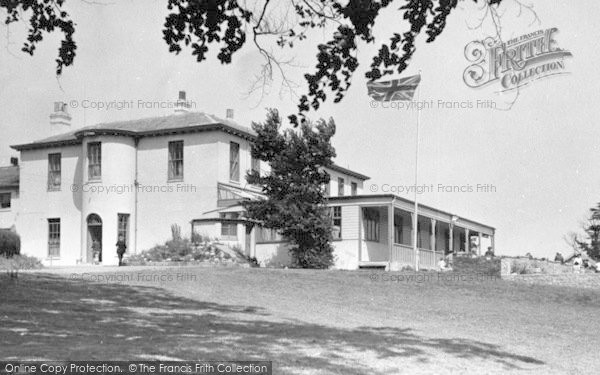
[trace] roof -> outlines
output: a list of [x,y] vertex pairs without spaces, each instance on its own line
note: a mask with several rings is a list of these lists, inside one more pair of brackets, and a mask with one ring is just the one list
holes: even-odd
[[[397,200],[412,204],[415,202],[394,194],[362,194],[364,195],[344,196],[336,196],[327,198],[328,201],[346,201],[372,199],[382,199]],[[489,225],[484,224],[480,222],[469,219],[465,217],[422,204],[419,203],[418,206],[424,208],[435,211],[442,214],[452,216],[456,216],[471,223],[475,224],[491,229],[495,232],[495,228]]]
[[[90,133],[95,135],[104,134],[130,136],[134,137],[155,136],[169,134],[217,130],[236,135],[252,141],[257,135],[252,129],[240,125],[230,119],[224,119],[202,112],[190,112],[181,114],[174,114],[167,116],[155,117],[132,120],[103,123],[84,127],[73,131],[45,138],[29,143],[10,146],[17,151],[81,144],[83,136]],[[328,168],[332,170],[349,175],[362,180],[367,180],[369,177],[334,164]]]
[[329,169],[330,169],[356,178],[360,180],[366,180],[370,179],[370,177],[340,166],[335,164],[334,164],[329,167]]
[[0,188],[19,188],[19,166],[8,166],[6,167],[0,167]]
[[167,116],[147,118],[133,120],[104,123],[88,126],[69,132],[38,140],[30,143],[10,146],[19,151],[24,150],[51,147],[72,144],[80,144],[83,136],[89,133],[119,135],[138,137],[200,131],[219,130],[235,134],[243,138],[252,139],[257,135],[252,129],[241,126],[230,119],[224,119],[201,112],[191,112],[183,114],[175,114]]

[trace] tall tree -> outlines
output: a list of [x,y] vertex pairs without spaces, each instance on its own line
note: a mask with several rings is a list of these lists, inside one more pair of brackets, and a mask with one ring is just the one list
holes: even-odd
[[577,243],[581,249],[587,252],[587,253],[592,259],[600,261],[600,202],[595,207],[590,208],[590,214],[586,223],[582,226],[586,234],[587,238],[582,240],[577,240]]
[[303,122],[298,128],[282,130],[282,122],[277,110],[269,110],[265,123],[253,123],[252,127],[257,134],[252,151],[252,156],[267,163],[270,167],[268,172],[250,171],[246,177],[249,183],[261,186],[267,198],[263,200],[244,202],[248,217],[262,222],[265,227],[275,229],[293,245],[290,251],[294,266],[301,268],[327,268],[333,264],[333,250],[331,244],[331,220],[328,209],[325,204],[324,187],[330,179],[324,168],[331,166],[335,151],[331,143],[331,139],[335,133],[335,125],[333,120],[326,121],[320,120],[315,123]]
[[[373,80],[395,73],[403,73],[416,50],[416,39],[423,31],[427,37],[426,42],[431,43],[443,32],[449,16],[458,6],[460,0],[404,0],[395,2],[391,0],[258,0],[250,1],[228,0],[166,0],[168,14],[164,23],[163,38],[171,52],[178,54],[186,47],[190,48],[193,56],[200,62],[206,59],[210,47],[218,48],[217,59],[224,64],[230,64],[234,56],[249,40],[265,59],[261,74],[265,83],[270,80],[275,69],[279,70],[286,83],[284,62],[277,58],[271,47],[292,48],[308,38],[312,29],[319,29],[330,34],[329,40],[318,45],[315,70],[304,75],[309,91],[299,97],[298,113],[288,116],[296,126],[310,109],[318,109],[331,92],[335,103],[342,100],[351,83],[352,76],[359,66],[357,51],[360,43],[375,43],[373,30],[383,10],[395,3],[404,22],[387,40],[382,42],[376,55],[370,57],[370,65],[364,74],[368,79]],[[29,25],[28,36],[22,50],[30,54],[34,53],[37,44],[43,40],[43,33],[58,31],[64,35],[56,61],[57,65],[56,72],[60,75],[64,67],[73,64],[77,46],[73,36],[76,27],[65,9],[66,0],[0,0],[0,8],[7,12],[6,25],[19,21],[27,21]],[[488,15],[497,24],[499,4],[506,0],[470,0],[485,7],[484,19]],[[512,0],[521,8],[532,9],[517,0]]]

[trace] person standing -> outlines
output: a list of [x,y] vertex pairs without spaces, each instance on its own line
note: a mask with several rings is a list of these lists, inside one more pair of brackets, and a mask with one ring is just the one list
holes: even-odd
[[118,240],[116,244],[118,257],[119,261],[118,265],[122,267],[122,259],[127,247],[123,236],[119,234],[118,239]]

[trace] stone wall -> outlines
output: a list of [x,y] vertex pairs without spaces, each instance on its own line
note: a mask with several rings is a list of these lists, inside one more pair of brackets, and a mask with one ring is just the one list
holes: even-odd
[[560,274],[522,274],[502,275],[502,279],[510,281],[524,282],[529,284],[540,285],[554,285],[570,287],[584,288],[588,288],[600,290],[600,273],[564,273]]
[[547,261],[525,258],[511,258],[507,257],[501,259],[501,275],[522,274],[548,274],[553,275],[557,274],[574,273],[571,265],[562,264],[559,262]]

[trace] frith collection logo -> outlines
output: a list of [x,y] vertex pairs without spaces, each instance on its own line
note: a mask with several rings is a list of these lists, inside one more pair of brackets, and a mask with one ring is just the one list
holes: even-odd
[[554,37],[558,31],[557,27],[529,33],[510,40],[504,43],[497,39],[490,37],[483,40],[477,40],[470,43],[465,47],[465,58],[473,64],[465,69],[463,76],[464,81],[469,87],[477,88],[498,82],[501,87],[500,91],[509,91],[526,85],[536,80],[554,75],[567,74],[564,58],[572,56],[571,52],[558,47]]

